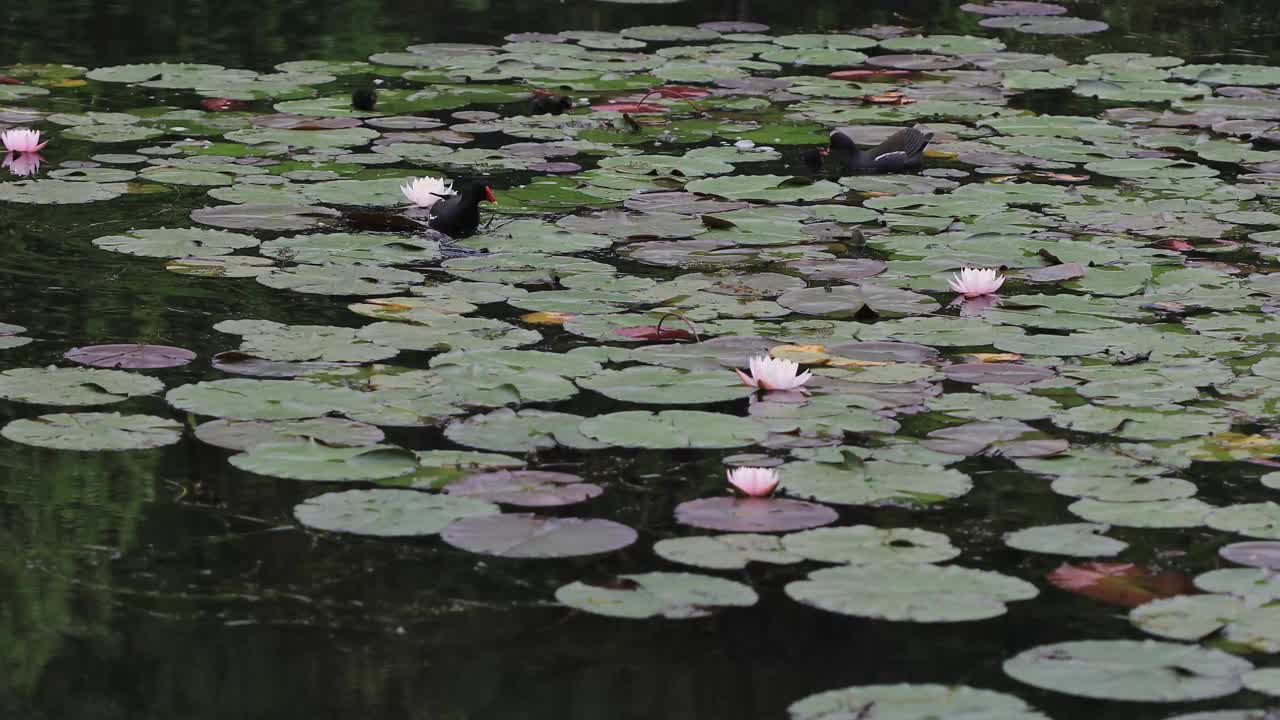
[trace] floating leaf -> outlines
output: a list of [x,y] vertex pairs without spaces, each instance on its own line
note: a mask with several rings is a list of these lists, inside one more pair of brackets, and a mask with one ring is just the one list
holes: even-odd
[[294,516],[306,527],[333,532],[385,537],[398,537],[435,535],[457,519],[497,514],[498,506],[480,500],[431,494],[411,490],[375,489],[329,493],[308,499],[294,508]]
[[829,524],[839,518],[835,511],[823,505],[793,500],[773,498],[754,498],[716,497],[685,502],[676,507],[675,514],[677,522],[696,527],[731,532],[782,532],[807,529]]
[[543,507],[576,504],[598,496],[604,491],[600,486],[583,482],[581,477],[572,474],[543,471],[520,470],[514,471],[500,470],[492,472],[469,475],[446,486],[445,491],[450,494],[484,499],[493,502],[529,507]]
[[617,581],[603,585],[576,582],[559,588],[556,593],[556,600],[564,605],[595,614],[621,618],[640,619],[655,617],[678,619],[705,617],[716,608],[730,606],[747,607],[755,604],[759,598],[750,587],[730,580],[694,574],[653,572],[644,574],[620,576]]
[[841,566],[813,571],[806,579],[790,583],[785,588],[787,595],[802,603],[819,609],[846,615],[903,622],[960,622],[986,619],[1004,614],[1007,610],[1006,603],[1035,597],[1039,593],[1033,585],[1003,574],[954,566],[939,567],[925,563],[880,563],[882,564]]
[[146,415],[122,415],[118,413],[89,413],[63,414],[42,415],[33,419],[21,419],[8,423],[0,432],[7,439],[29,445],[65,450],[90,451],[108,451],[154,448],[177,443],[181,437],[182,425],[172,420]]
[[104,368],[148,369],[178,367],[187,364],[196,358],[195,353],[185,349],[168,346],[140,344],[113,344],[78,347],[64,353],[64,358],[81,364]]
[[1095,640],[1045,645],[1025,651],[1004,662],[1004,672],[1016,680],[1043,689],[1089,698],[1138,702],[1182,702],[1220,697],[1234,693],[1242,687],[1241,675],[1253,669],[1251,663],[1221,651],[1206,649],[1196,646],[1153,641]]
[[546,517],[529,514],[506,514],[463,519],[453,523],[441,533],[441,537],[447,544],[475,553],[510,558],[560,558],[600,554],[614,551],[634,543],[638,535],[633,529],[612,521],[596,519]]

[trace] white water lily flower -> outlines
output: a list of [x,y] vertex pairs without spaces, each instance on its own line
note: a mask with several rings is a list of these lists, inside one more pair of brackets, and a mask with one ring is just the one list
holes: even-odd
[[402,192],[411,204],[421,208],[430,208],[442,199],[457,194],[452,185],[452,181],[448,181],[442,178],[427,177],[413,179],[409,184],[401,186]]
[[750,375],[734,369],[746,385],[765,390],[793,390],[799,388],[809,380],[812,374],[807,371],[798,375],[799,364],[794,361],[761,355],[749,359]]
[[779,482],[779,476],[777,471],[771,468],[749,467],[741,467],[728,470],[728,482],[750,497],[764,497],[770,494]]
[[963,268],[959,274],[953,274],[948,283],[955,292],[960,293],[967,297],[976,297],[993,294],[1004,284],[1005,277],[999,274],[995,268]]

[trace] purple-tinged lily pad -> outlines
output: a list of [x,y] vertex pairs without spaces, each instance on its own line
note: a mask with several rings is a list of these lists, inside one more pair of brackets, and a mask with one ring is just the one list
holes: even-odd
[[992,0],[989,4],[967,3],[960,6],[960,10],[972,13],[991,16],[1043,16],[1062,15],[1068,12],[1066,7],[1050,3],[1032,2],[1021,0]]
[[797,500],[769,498],[714,497],[685,502],[676,507],[675,514],[677,522],[690,526],[727,532],[783,532],[809,529],[827,525],[838,519],[836,511],[824,505]]
[[597,519],[547,517],[530,514],[506,514],[490,516],[467,518],[454,522],[440,534],[442,539],[451,545],[474,553],[512,558],[560,558],[600,554],[620,549],[635,542],[638,533],[632,528],[609,520]]
[[569,505],[586,501],[602,494],[602,488],[596,484],[582,482],[582,478],[574,474],[544,471],[521,470],[513,471],[500,470],[493,472],[474,474],[449,484],[444,488],[448,494],[472,497],[499,503],[531,507],[543,507]]
[[1219,549],[1219,555],[1225,559],[1243,565],[1275,571],[1280,570],[1280,542],[1274,541],[1249,541],[1229,544]]
[[150,369],[176,367],[184,365],[195,359],[196,354],[188,350],[170,346],[139,344],[109,344],[75,348],[65,353],[64,357],[71,361],[90,366],[106,368]]
[[950,380],[975,384],[1000,384],[1021,385],[1047,379],[1054,376],[1053,370],[1035,366],[1007,363],[963,363],[946,367],[941,370]]

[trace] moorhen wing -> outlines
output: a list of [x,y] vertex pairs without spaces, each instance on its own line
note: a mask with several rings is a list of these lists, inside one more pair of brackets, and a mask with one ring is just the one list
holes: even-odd
[[443,233],[454,239],[468,237],[477,230],[480,220],[479,203],[483,201],[497,202],[489,186],[479,183],[473,183],[465,186],[458,194],[449,196],[431,207],[431,215],[428,222],[429,228]]
[[366,87],[362,87],[354,90],[351,96],[351,104],[353,109],[366,112],[370,112],[374,110],[377,100],[377,95],[374,89]]
[[867,150],[859,149],[852,138],[843,132],[836,131],[831,134],[830,154],[835,157],[846,170],[858,172],[896,172],[921,166],[924,150],[933,137],[933,133],[925,133],[913,128],[905,128],[892,135],[880,144]]

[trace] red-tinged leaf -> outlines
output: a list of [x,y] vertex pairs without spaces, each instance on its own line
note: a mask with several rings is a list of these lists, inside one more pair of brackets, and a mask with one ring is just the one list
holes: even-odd
[[682,98],[698,100],[709,96],[710,92],[705,89],[691,86],[675,85],[668,85],[655,88],[650,93],[666,98],[670,98],[677,99]]
[[208,98],[200,101],[200,106],[207,111],[216,112],[221,112],[241,110],[248,107],[249,103],[245,101],[229,98]]
[[693,339],[693,335],[689,331],[679,328],[659,327],[655,325],[646,325],[615,329],[615,334],[632,339],[651,340]]
[[638,114],[645,114],[666,113],[671,110],[665,106],[651,103],[619,102],[621,103],[609,103],[592,105],[591,108],[597,111],[611,111]]
[[843,80],[865,80],[872,77],[886,77],[903,78],[913,75],[915,71],[905,70],[883,69],[852,69],[832,72],[826,76],[828,79]]
[[16,78],[9,76],[0,76],[0,85],[23,85],[24,83],[20,80]]
[[1059,588],[1103,602],[1130,608],[1158,599],[1194,593],[1195,589],[1189,579],[1181,573],[1170,571],[1153,574],[1146,568],[1129,563],[1111,563],[1091,562],[1079,565],[1063,564],[1047,576],[1048,580]]
[[1170,238],[1156,243],[1157,247],[1168,249],[1180,252],[1187,252],[1195,249],[1194,245],[1184,240],[1174,238]]

